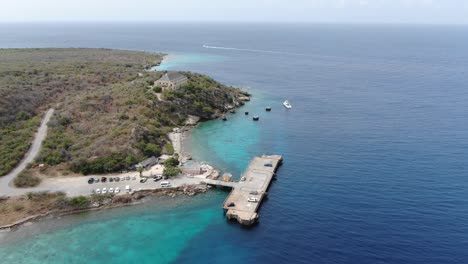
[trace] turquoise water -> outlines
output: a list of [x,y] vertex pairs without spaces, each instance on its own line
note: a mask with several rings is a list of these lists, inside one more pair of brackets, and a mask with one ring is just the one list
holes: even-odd
[[107,210],[63,217],[59,220],[47,220],[25,227],[13,234],[0,234],[0,238],[5,242],[0,244],[0,258],[3,263],[102,263],[106,262],[117,263],[169,263],[175,260],[186,247],[192,238],[198,235],[213,222],[219,220],[220,210],[219,206],[211,206],[215,203],[222,203],[223,193],[214,192],[192,198],[185,197],[173,199],[165,198],[154,198],[141,205]]
[[154,67],[155,70],[159,70],[163,71],[168,70],[179,69],[182,67],[188,68],[193,67],[197,65],[209,63],[215,63],[223,61],[224,57],[222,56],[218,56],[210,54],[188,53],[189,54],[181,53],[182,54],[176,53],[171,53],[166,55],[161,65]]

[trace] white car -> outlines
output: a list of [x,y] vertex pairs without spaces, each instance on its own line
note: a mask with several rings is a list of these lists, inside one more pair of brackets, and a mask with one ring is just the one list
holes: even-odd
[[102,190],[102,194],[106,194],[107,192],[107,190],[105,186]]
[[120,177],[120,181],[124,181],[125,179],[125,177]]
[[132,180],[136,180],[136,176],[132,176],[131,180],[132,178]]
[[258,199],[254,197],[249,197],[248,200],[248,202],[258,202]]
[[114,191],[114,193],[119,193],[120,191],[119,187],[116,187]]
[[171,187],[172,186],[170,182],[164,181],[165,182],[161,182],[160,185],[160,186],[164,188],[165,187]]
[[113,193],[114,191],[113,187],[112,189],[111,187],[109,190],[109,193]]
[[100,194],[101,192],[102,191],[98,188],[98,190],[97,188],[95,192],[97,193],[95,194]]

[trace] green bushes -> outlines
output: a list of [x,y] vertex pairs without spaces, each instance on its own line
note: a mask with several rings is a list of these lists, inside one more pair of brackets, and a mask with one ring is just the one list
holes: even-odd
[[108,156],[101,157],[91,160],[80,159],[76,161],[71,164],[70,168],[73,172],[80,173],[85,175],[90,174],[100,174],[105,173],[116,172],[129,167],[135,159],[135,158],[130,155],[126,155],[122,153],[113,153]]
[[41,179],[37,177],[32,175],[25,171],[24,171],[18,175],[14,180],[14,185],[19,188],[23,188],[34,187],[40,184],[41,180]]
[[90,204],[90,200],[87,197],[83,196],[76,196],[78,197],[74,197],[69,200],[69,205],[75,208],[82,208],[86,207]]
[[169,155],[173,155],[175,150],[174,149],[173,145],[171,143],[167,143],[164,147],[164,153]]
[[29,148],[35,132],[40,124],[40,117],[36,117],[26,120],[22,120],[6,126],[0,126],[0,176],[7,174],[10,171],[21,161],[24,155]]
[[179,163],[177,155],[176,157],[172,157],[164,161],[164,166],[163,175],[167,177],[170,177],[175,176],[180,173],[182,172],[180,168],[176,167],[180,164]]
[[155,86],[153,89],[154,92],[157,93],[161,93],[162,92],[162,88],[159,86]]
[[144,153],[146,157],[156,156],[156,157],[161,155],[161,148],[155,144],[151,143],[147,143],[144,149]]
[[164,166],[169,167],[175,167],[179,165],[179,161],[176,157],[172,157],[164,161]]
[[172,177],[177,175],[182,172],[180,168],[176,167],[165,167],[163,171],[163,175],[167,177]]
[[69,160],[71,156],[68,150],[72,145],[72,140],[66,135],[64,131],[69,124],[71,123],[70,119],[66,117],[58,116],[53,121],[49,123],[49,135],[43,143],[42,149],[39,155],[36,159],[37,162],[44,163],[50,166],[53,166]]

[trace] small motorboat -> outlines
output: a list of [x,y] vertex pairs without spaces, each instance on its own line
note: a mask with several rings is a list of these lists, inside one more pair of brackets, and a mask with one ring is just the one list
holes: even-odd
[[222,119],[223,121],[227,121],[227,117],[224,115],[223,114]]
[[235,113],[237,112],[234,110],[230,110],[229,112],[234,114]]
[[246,110],[245,115],[249,115],[249,112],[247,111]]
[[249,197],[248,200],[248,202],[258,202],[258,199],[255,197]]
[[269,112],[273,109],[270,107],[266,107],[265,111],[266,110],[268,112]]
[[254,116],[253,119],[254,121],[258,121],[259,120],[259,116]]
[[291,109],[292,107],[292,106],[288,100],[285,100],[283,103],[283,104],[287,109]]

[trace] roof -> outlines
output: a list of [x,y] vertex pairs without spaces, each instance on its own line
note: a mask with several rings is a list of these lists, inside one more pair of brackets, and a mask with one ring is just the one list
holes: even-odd
[[185,76],[177,72],[169,72],[165,74],[158,80],[161,81],[174,81],[181,78],[186,78]]
[[138,164],[144,167],[151,165],[156,164],[158,163],[158,159],[154,156],[153,156],[149,158],[144,160]]

